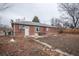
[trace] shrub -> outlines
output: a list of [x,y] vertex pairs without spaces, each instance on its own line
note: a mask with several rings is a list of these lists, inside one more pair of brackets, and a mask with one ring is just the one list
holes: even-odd
[[63,30],[59,30],[59,33],[63,33]]
[[63,29],[62,28],[58,30],[58,33],[63,33]]
[[64,29],[63,32],[66,33],[77,34],[79,34],[79,29]]

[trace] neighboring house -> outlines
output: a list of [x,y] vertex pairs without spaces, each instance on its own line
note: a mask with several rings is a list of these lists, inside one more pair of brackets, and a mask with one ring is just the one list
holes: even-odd
[[0,24],[0,36],[5,36],[12,35],[12,29],[7,26]]
[[53,27],[50,25],[40,23],[28,21],[21,21],[17,22],[12,22],[12,26],[15,37],[17,35],[21,36],[25,36],[26,38],[26,36],[38,34],[39,35],[43,35],[47,34],[52,33],[52,28],[56,28],[54,27]]

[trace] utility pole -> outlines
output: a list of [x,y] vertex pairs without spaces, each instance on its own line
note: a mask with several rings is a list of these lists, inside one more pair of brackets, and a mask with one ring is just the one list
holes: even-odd
[[15,22],[14,24],[13,20],[11,20],[12,27],[13,29],[13,33],[12,37],[14,37],[9,41],[11,42],[15,42],[14,38],[15,40]]
[[13,20],[11,20],[13,31],[13,37],[15,37],[15,24]]
[[14,38],[15,36],[15,22],[13,26],[14,28]]

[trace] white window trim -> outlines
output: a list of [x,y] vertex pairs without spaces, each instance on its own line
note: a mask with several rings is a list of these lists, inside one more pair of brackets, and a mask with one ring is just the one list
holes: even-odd
[[[40,27],[37,27],[35,27],[35,32],[38,32],[40,32]],[[37,30],[37,28],[38,28],[38,31]]]
[[24,29],[26,27],[23,25],[19,25],[19,29]]
[[20,29],[23,33],[25,30],[25,26],[23,25],[19,25],[19,31]]

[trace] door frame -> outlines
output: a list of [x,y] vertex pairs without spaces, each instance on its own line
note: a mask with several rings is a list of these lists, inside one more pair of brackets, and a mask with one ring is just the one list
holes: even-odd
[[[24,37],[29,36],[29,26],[25,26],[25,28]],[[27,34],[26,35],[26,33],[27,33]]]

